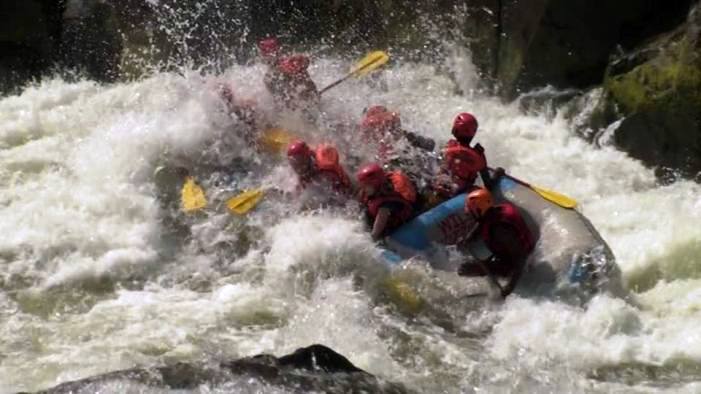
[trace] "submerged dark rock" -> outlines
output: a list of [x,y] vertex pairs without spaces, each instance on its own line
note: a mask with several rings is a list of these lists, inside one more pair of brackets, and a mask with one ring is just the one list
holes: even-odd
[[180,390],[195,389],[205,384],[212,388],[232,383],[250,386],[265,387],[268,391],[276,389],[292,392],[305,393],[310,391],[336,393],[368,392],[377,393],[405,393],[410,392],[403,385],[386,382],[354,366],[348,359],[323,345],[313,345],[296,350],[293,354],[278,357],[267,355],[260,355],[217,364],[198,364],[178,363],[174,365],[150,368],[140,368],[113,372],[73,382],[69,382],[41,392],[48,394],[86,393],[109,390],[117,385],[123,389],[130,384],[155,388]]

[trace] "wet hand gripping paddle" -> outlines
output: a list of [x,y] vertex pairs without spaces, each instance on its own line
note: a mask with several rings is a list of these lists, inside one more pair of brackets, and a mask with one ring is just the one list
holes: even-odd
[[527,183],[513,177],[505,175],[516,182],[521,184],[530,188],[538,194],[543,198],[560,206],[564,208],[570,209],[574,209],[577,205],[577,201],[572,198],[557,192],[530,184]]
[[533,185],[514,177],[507,174],[502,175],[516,182],[531,189],[538,194],[543,198],[560,206],[564,208],[570,209],[574,209],[577,205],[577,201],[572,198],[557,192],[537,186]]

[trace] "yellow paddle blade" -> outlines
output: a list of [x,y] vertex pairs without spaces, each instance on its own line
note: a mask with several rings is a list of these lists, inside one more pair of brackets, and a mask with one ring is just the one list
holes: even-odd
[[245,214],[255,207],[261,199],[263,197],[264,193],[262,189],[254,189],[252,190],[248,190],[232,198],[227,201],[227,208],[233,213],[241,215]]
[[367,75],[371,72],[375,70],[388,62],[390,58],[386,52],[380,51],[371,52],[358,62],[352,69],[351,74],[357,77],[363,77]]
[[277,154],[284,152],[292,141],[296,139],[295,135],[283,128],[269,128],[262,132],[258,140],[261,147],[266,151],[270,153]]
[[204,208],[207,206],[207,201],[203,190],[200,186],[196,184],[193,177],[189,176],[186,179],[181,191],[181,202],[182,208],[185,213],[190,213],[195,212]]
[[559,193],[532,185],[530,185],[531,189],[533,190],[545,199],[554,203],[564,208],[572,209],[577,206],[577,201],[569,197]]
[[397,278],[389,278],[383,281],[383,286],[391,302],[395,304],[400,310],[410,314],[417,314],[423,307],[423,301],[413,289],[405,282]]

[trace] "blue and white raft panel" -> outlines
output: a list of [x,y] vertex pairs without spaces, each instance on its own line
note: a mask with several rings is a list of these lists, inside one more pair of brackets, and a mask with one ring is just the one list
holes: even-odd
[[[526,222],[538,240],[536,247],[529,259],[527,270],[520,281],[519,287],[529,287],[531,292],[550,293],[555,289],[558,293],[574,291],[578,293],[585,289],[589,292],[607,290],[617,295],[623,295],[620,271],[611,250],[589,220],[576,210],[563,208],[545,199],[528,187],[514,181],[507,176],[502,176],[492,191],[496,201],[508,201],[516,205],[523,215]],[[420,258],[429,262],[434,269],[450,271],[455,271],[464,258],[456,250],[456,245],[464,241],[468,231],[474,225],[472,217],[464,213],[464,193],[440,204],[403,225],[385,239],[387,250],[382,254],[388,265],[396,265],[407,259]],[[475,257],[484,258],[490,254],[483,242],[472,242],[466,246]]]

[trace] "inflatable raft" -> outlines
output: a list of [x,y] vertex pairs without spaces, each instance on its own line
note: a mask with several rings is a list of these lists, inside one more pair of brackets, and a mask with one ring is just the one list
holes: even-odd
[[[543,198],[529,187],[518,183],[508,176],[502,176],[492,190],[496,202],[509,201],[518,207],[528,225],[538,240],[534,251],[529,258],[526,270],[517,287],[517,291],[524,291],[529,294],[562,295],[572,294],[576,296],[589,295],[601,291],[606,291],[623,296],[620,271],[610,248],[585,216],[576,210],[561,207]],[[465,258],[456,245],[463,241],[468,231],[474,225],[472,217],[463,212],[465,193],[442,203],[405,224],[386,238],[387,251],[382,254],[388,264],[395,265],[407,259],[419,257],[429,262],[434,269],[454,271]],[[479,258],[487,258],[490,253],[482,242],[473,242],[467,245],[470,254]]]

